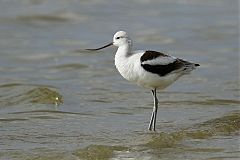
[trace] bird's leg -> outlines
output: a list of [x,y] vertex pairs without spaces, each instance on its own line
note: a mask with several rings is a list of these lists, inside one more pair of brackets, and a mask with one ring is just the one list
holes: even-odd
[[[154,116],[154,106],[153,109],[151,117],[149,124],[149,128],[147,128],[151,131],[152,130],[152,126],[155,114]],[[152,90],[153,100],[154,98],[154,90]]]
[[155,93],[154,96],[154,116],[153,129],[155,131],[156,122],[157,116],[158,106],[158,102],[156,90],[155,88],[154,93]]
[[156,94],[156,89],[152,90],[152,93],[154,101],[154,105],[150,121],[149,126],[149,128],[147,129],[152,130],[152,126],[154,123],[153,130],[155,131],[156,118],[158,106],[158,102]]

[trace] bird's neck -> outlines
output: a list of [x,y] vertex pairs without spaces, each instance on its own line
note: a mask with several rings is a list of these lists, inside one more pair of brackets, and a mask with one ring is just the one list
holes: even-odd
[[137,77],[136,75],[137,74],[133,72],[134,64],[134,59],[132,57],[133,54],[131,50],[131,45],[122,45],[124,46],[120,46],[117,51],[115,57],[115,65],[120,74],[126,79],[130,81],[135,81]]
[[123,57],[127,58],[127,57],[131,56],[131,48],[132,48],[130,44],[125,44],[127,45],[123,45],[119,47],[118,48],[118,49],[116,53],[116,56],[119,57]]

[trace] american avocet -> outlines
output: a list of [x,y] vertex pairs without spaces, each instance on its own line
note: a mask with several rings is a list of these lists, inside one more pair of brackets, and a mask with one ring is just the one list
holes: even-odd
[[149,125],[148,129],[155,131],[156,120],[158,107],[158,101],[156,93],[156,90],[161,90],[166,88],[184,74],[188,74],[198,66],[201,66],[198,64],[192,63],[182,59],[178,58],[159,52],[149,50],[143,51],[144,50],[134,51],[131,50],[132,46],[132,42],[126,32],[122,31],[117,31],[113,38],[113,42],[110,43],[102,47],[94,49],[86,49],[92,51],[99,50],[113,45],[118,47],[115,57],[115,65],[118,70],[123,77],[129,81],[134,82],[140,86],[150,89],[152,93],[154,101],[154,105]]

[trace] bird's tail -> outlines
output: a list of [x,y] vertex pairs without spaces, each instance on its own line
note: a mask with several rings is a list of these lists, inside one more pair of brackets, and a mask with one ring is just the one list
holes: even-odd
[[201,65],[199,64],[190,62],[183,60],[182,61],[184,65],[183,69],[184,73],[185,74],[189,74],[192,70],[197,69],[195,68]]

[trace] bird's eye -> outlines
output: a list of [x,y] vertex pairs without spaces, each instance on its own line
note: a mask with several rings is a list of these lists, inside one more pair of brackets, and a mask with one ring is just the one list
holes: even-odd
[[116,39],[120,39],[120,37],[116,37]]

